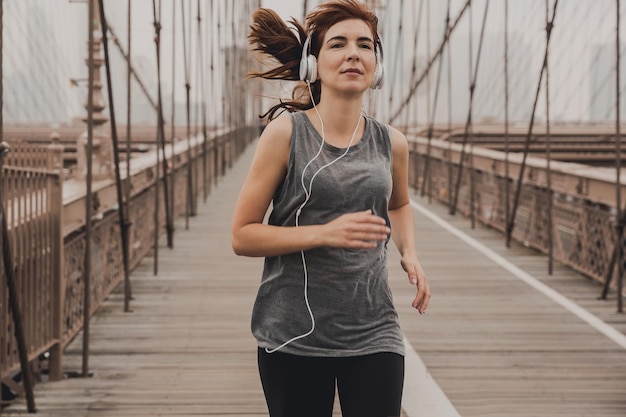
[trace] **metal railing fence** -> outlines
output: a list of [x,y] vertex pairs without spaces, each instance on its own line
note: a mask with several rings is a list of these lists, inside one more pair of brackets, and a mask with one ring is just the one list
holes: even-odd
[[[84,283],[83,274],[85,242],[84,226],[73,225],[64,219],[63,187],[62,175],[58,171],[47,169],[62,160],[62,155],[41,147],[15,142],[3,168],[2,176],[5,192],[4,198],[10,235],[9,244],[13,252],[15,271],[29,360],[34,364],[43,353],[50,352],[50,379],[60,378],[62,374],[62,351],[83,328]],[[129,235],[130,269],[134,268],[153,250],[154,222],[154,194],[157,190],[162,197],[165,178],[173,185],[172,207],[174,219],[183,215],[187,207],[187,173],[190,168],[193,174],[193,199],[200,199],[204,190],[209,191],[256,135],[256,126],[213,134],[204,145],[200,139],[195,142],[191,153],[185,146],[179,146],[176,151],[166,153],[169,171],[155,178],[154,163],[134,172],[125,184],[132,188],[128,214],[131,225]],[[90,290],[92,314],[124,278],[121,237],[117,206],[94,213],[91,241],[91,258],[92,272]],[[0,270],[0,378],[14,389],[19,390],[19,386],[11,383],[11,377],[20,370],[13,319],[7,306],[9,301],[5,283],[7,276]],[[165,203],[159,204],[159,228],[165,232]],[[156,161],[156,154],[143,155],[144,160],[151,157]]]

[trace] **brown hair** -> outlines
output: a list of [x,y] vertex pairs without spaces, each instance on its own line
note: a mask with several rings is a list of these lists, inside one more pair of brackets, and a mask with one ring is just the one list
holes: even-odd
[[[291,18],[287,24],[273,10],[263,8],[259,9],[253,14],[248,39],[254,51],[258,51],[275,59],[279,65],[266,71],[260,72],[251,72],[248,76],[274,80],[285,80],[298,81],[300,61],[302,54],[303,45],[307,37],[312,34],[311,45],[311,53],[318,57],[322,42],[329,28],[339,22],[350,19],[360,19],[367,23],[378,43],[378,20],[375,14],[363,3],[357,0],[333,0],[321,4],[306,16],[306,29],[296,19]],[[273,106],[260,117],[268,117],[271,121],[281,109],[291,112],[313,108],[313,103],[308,95],[308,86],[300,84],[294,88],[291,100],[283,101]],[[312,95],[316,103],[320,101],[321,91],[321,84],[319,80],[311,84]]]

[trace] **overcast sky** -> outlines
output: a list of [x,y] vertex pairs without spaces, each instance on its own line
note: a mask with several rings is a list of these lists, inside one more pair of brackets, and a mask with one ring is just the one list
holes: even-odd
[[[300,22],[302,19],[302,7],[304,2],[301,0],[262,0],[262,6],[268,8],[275,10],[285,21],[291,17],[296,17]],[[315,0],[309,0],[308,3],[313,3]]]
[[[6,87],[20,97],[46,91],[53,95],[50,86],[55,87],[76,112],[84,112],[85,83],[73,88],[68,80],[86,78],[86,3],[67,0],[21,0],[5,2],[5,34],[4,67]],[[587,118],[587,108],[603,101],[612,102],[612,94],[603,93],[614,89],[615,0],[578,0],[560,3],[551,45],[551,75],[553,116],[577,120]],[[406,95],[413,58],[421,68],[442,40],[447,1],[442,0],[418,1],[385,0],[385,9],[378,11],[385,48],[386,84],[383,93],[399,100]],[[509,0],[511,84],[513,103],[521,109],[531,109],[528,97],[535,90],[545,47],[545,0]],[[504,1],[490,2],[485,43],[475,98],[476,108],[496,116],[501,113],[502,97],[490,93],[502,90]],[[165,0],[162,4],[162,84],[165,97],[169,95],[174,84],[178,101],[185,102],[184,63],[181,30],[181,5],[192,11],[195,1]],[[485,0],[472,1],[472,12],[466,13],[452,36],[452,69],[453,111],[458,119],[466,113],[469,76],[468,47],[469,20],[473,21],[473,63],[475,61]],[[154,31],[151,0],[132,0],[133,64],[154,97],[156,90]],[[210,24],[202,38],[205,46],[219,41],[210,31],[216,28],[215,19],[222,23],[221,48],[227,47],[232,38],[229,18],[234,5],[239,42],[244,46],[248,19],[242,0],[222,0],[216,3],[205,0],[201,4],[219,4],[217,17],[208,17]],[[107,18],[122,43],[126,45],[127,0],[106,0]],[[261,0],[262,6],[274,9],[285,21],[292,17],[302,21],[304,0]],[[125,80],[125,66],[114,47],[113,71],[119,79]],[[174,6],[177,19],[176,49],[172,47],[172,10]],[[458,14],[466,0],[450,0],[452,17]],[[38,72],[47,68],[56,69],[44,73],[59,79],[50,82]],[[416,8],[422,4],[431,9],[420,18]],[[198,67],[195,53],[190,54],[192,72]],[[306,0],[309,12],[320,0]],[[220,80],[224,77],[218,64],[215,78]],[[24,103],[24,112],[30,113],[34,105]],[[419,46],[415,46],[414,35],[419,27]],[[193,73],[191,79],[192,89],[199,84]],[[194,26],[190,39],[192,44],[197,40]],[[447,107],[436,113],[447,118]],[[626,56],[626,42],[622,42],[622,57]],[[176,82],[172,82],[172,70],[176,70]],[[626,11],[626,2],[622,2],[622,16]],[[446,101],[440,98],[439,105],[446,107]],[[59,106],[57,102],[39,107]],[[220,57],[218,49],[214,48],[214,56]],[[397,103],[388,103],[386,107],[396,107]],[[194,52],[196,48],[191,44],[187,49]],[[449,97],[443,89],[440,97]]]

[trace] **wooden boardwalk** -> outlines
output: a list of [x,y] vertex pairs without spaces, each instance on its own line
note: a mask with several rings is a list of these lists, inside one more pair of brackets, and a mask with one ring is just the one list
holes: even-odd
[[[419,317],[409,305],[414,294],[399,266],[399,259],[394,250],[390,251],[391,284],[406,337],[430,372],[418,375],[412,366],[406,371],[430,389],[439,384],[446,396],[437,396],[410,383],[405,388],[405,415],[411,417],[518,417],[561,416],[624,417],[626,413],[626,346],[616,342],[626,329],[626,317],[615,313],[616,300],[597,301],[601,287],[558,265],[553,276],[546,275],[546,259],[522,247],[505,249],[501,235],[483,228],[472,230],[465,219],[445,215],[445,209],[416,197],[416,230],[420,255],[434,294],[428,313]],[[230,223],[234,202],[251,157],[252,147],[215,189],[190,222],[190,230],[184,230],[184,221],[177,222],[174,250],[160,249],[159,275],[152,274],[152,259],[146,259],[132,275],[134,298],[131,313],[124,313],[121,293],[113,293],[92,319],[90,366],[93,376],[37,385],[35,393],[39,417],[188,416],[264,416],[267,412],[256,368],[256,345],[249,329],[250,312],[259,280],[262,260],[236,257],[230,248]],[[520,279],[524,272],[555,289],[618,332],[614,341],[556,301]],[[66,371],[81,370],[81,334],[69,347],[64,362]],[[23,401],[3,410],[4,415],[26,414]],[[456,236],[441,227],[433,216],[440,216],[459,231]],[[479,241],[483,248],[458,237],[463,233]],[[497,263],[498,255],[506,256],[506,261]]]

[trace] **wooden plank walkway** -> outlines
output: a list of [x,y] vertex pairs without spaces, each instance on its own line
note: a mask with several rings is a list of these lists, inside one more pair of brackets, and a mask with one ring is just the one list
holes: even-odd
[[[623,417],[626,413],[626,350],[585,322],[443,228],[424,213],[434,213],[543,282],[551,286],[621,332],[626,330],[626,317],[615,313],[615,300],[598,302],[599,286],[558,265],[553,276],[546,275],[546,259],[523,247],[505,248],[501,235],[484,228],[471,229],[465,219],[445,215],[445,209],[416,197],[416,228],[420,255],[431,282],[434,296],[427,314],[419,317],[409,305],[414,293],[399,266],[399,259],[394,250],[390,251],[391,284],[405,334],[451,403],[462,417],[503,417],[564,416]],[[90,368],[94,376],[37,385],[35,394],[39,417],[180,416],[267,416],[267,412],[256,368],[256,345],[248,327],[263,260],[236,257],[230,249],[230,223],[234,202],[252,154],[252,147],[213,191],[206,204],[199,204],[199,215],[190,220],[190,230],[184,230],[184,222],[178,221],[173,251],[162,247],[158,276],[152,274],[152,259],[146,259],[132,275],[134,297],[131,313],[124,313],[121,293],[113,293],[92,319]],[[406,417],[446,417],[456,413],[436,413],[428,400],[436,397],[407,385],[404,396],[419,400],[406,406]],[[81,370],[81,335],[69,347],[64,361],[67,372]],[[3,410],[4,415],[25,415],[23,401]]]
[[[518,244],[509,249],[505,248],[503,236],[492,230],[477,226],[473,231],[468,220],[447,215],[447,208],[414,196],[419,209],[416,213],[416,232],[420,257],[430,279],[433,297],[428,313],[416,320],[410,314],[408,295],[396,298],[407,337],[449,399],[462,417],[485,417],[576,416],[611,417],[626,416],[626,316],[616,313],[615,293],[608,301],[597,300],[602,286],[560,265],[555,265],[553,276],[547,274],[547,258]],[[470,245],[447,231],[433,221],[433,217],[442,218],[454,229],[479,241],[480,245],[546,285],[611,326],[609,330],[618,330],[621,346],[539,291],[518,278]],[[393,288],[395,294],[404,294],[397,288]]]

